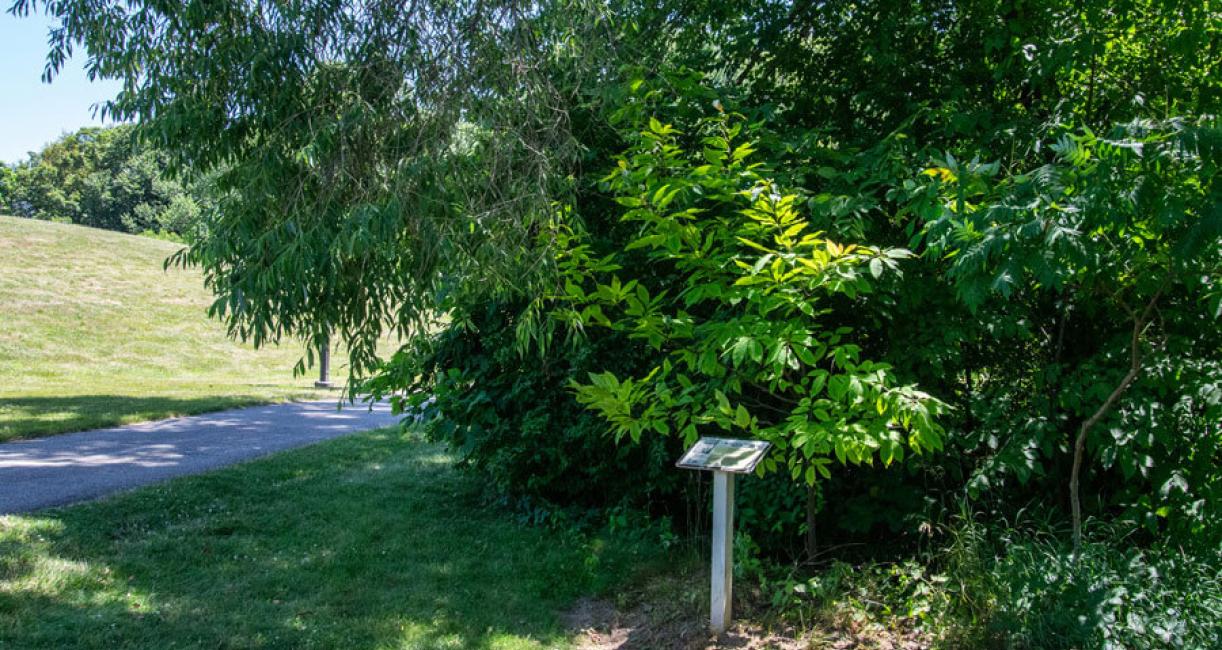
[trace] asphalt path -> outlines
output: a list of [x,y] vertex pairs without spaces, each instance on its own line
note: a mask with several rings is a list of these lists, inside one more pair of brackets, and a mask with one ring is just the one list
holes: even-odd
[[0,514],[24,512],[96,498],[175,477],[199,473],[277,452],[353,433],[394,425],[400,419],[390,414],[389,404],[347,404],[339,411],[334,400],[260,406],[0,444]]

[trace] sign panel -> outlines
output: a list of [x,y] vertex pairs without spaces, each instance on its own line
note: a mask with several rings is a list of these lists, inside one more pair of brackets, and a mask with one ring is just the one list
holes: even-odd
[[677,467],[689,469],[706,470],[713,470],[732,473],[751,473],[772,445],[766,441],[708,437],[702,437],[685,453],[677,463]]

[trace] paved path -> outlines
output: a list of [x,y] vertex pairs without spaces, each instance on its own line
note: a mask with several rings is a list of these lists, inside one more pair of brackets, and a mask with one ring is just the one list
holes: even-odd
[[356,432],[396,424],[399,418],[390,414],[389,404],[377,404],[371,413],[366,405],[354,403],[337,412],[334,400],[269,405],[0,444],[0,514],[28,511],[97,497],[183,475],[194,474],[276,452]]

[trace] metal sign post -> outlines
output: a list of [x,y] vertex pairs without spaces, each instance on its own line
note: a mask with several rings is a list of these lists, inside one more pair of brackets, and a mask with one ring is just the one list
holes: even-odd
[[333,386],[329,376],[330,372],[330,360],[329,356],[330,349],[329,336],[327,336],[319,349],[319,372],[320,370],[319,380],[315,382],[315,388],[329,388]]
[[677,466],[682,468],[713,471],[713,505],[710,616],[710,626],[713,632],[719,634],[727,629],[732,619],[734,503],[735,474],[752,472],[770,447],[770,443],[764,441],[717,438],[702,438],[678,460]]
[[733,586],[733,545],[735,500],[734,495],[735,475],[722,471],[714,471],[713,478],[712,562],[711,567],[711,602],[710,625],[713,631],[719,634],[727,629],[732,617],[731,609]]

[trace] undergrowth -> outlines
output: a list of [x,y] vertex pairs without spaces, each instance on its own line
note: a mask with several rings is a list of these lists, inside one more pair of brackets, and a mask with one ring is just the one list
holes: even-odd
[[809,630],[830,629],[917,630],[932,647],[949,649],[990,648],[1019,650],[1180,648],[1189,650],[1222,648],[1222,547],[1178,547],[1164,542],[1144,546],[1117,530],[1096,528],[1077,554],[1063,532],[1044,523],[988,524],[965,513],[931,533],[929,545],[899,561],[834,562],[823,565],[778,565],[756,557],[750,537],[741,536],[736,546],[738,578],[762,594],[771,615]]

